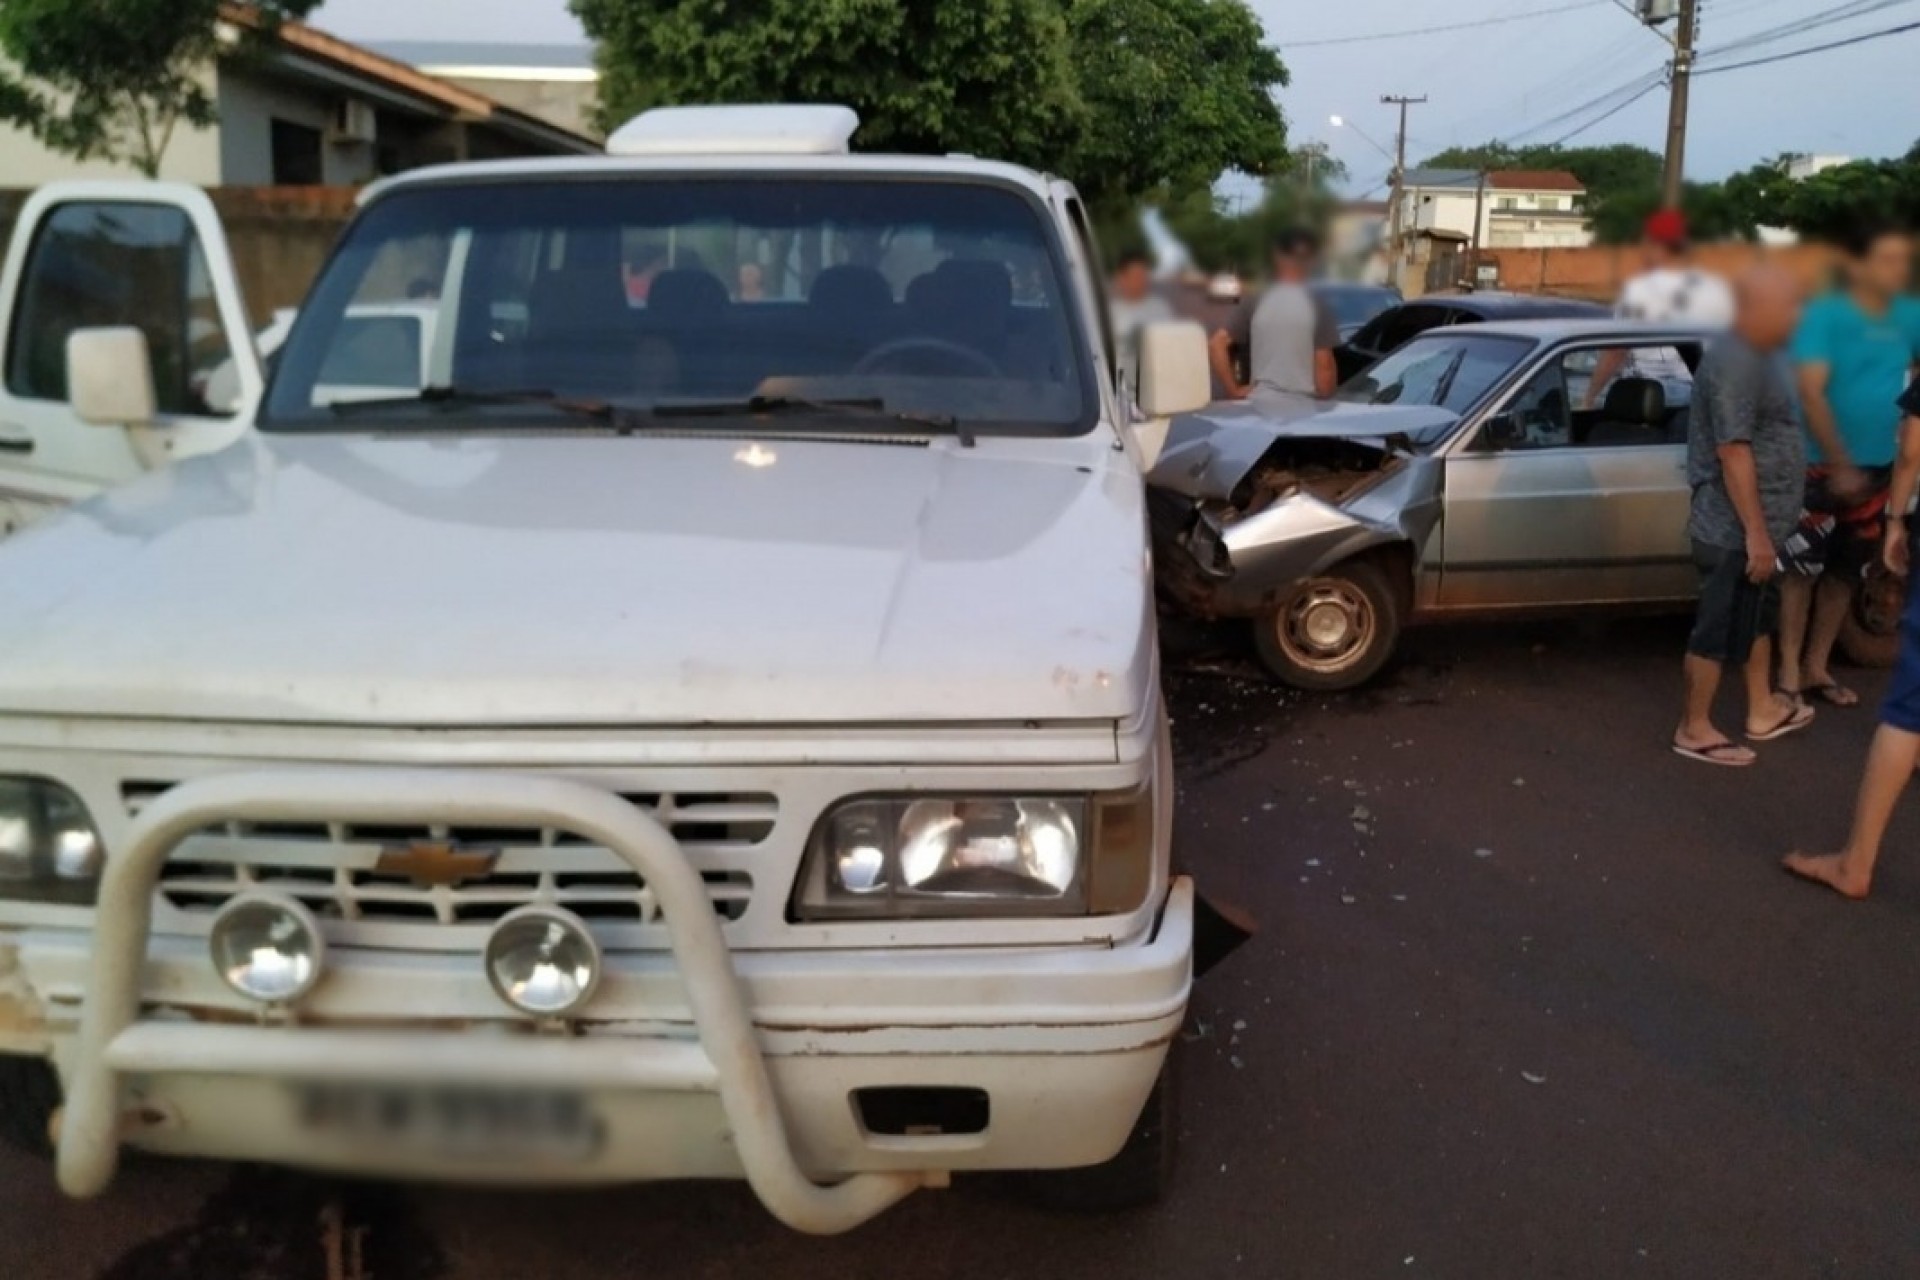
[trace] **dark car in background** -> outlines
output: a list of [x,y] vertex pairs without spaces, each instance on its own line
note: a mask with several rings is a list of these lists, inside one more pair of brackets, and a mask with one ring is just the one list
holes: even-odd
[[1341,342],[1346,342],[1370,321],[1386,311],[1403,303],[1403,298],[1399,290],[1391,286],[1327,280],[1314,282],[1310,287],[1313,294],[1332,312]]
[[1392,307],[1375,315],[1349,336],[1343,329],[1342,342],[1335,352],[1339,379],[1344,383],[1381,358],[1425,331],[1446,326],[1474,323],[1550,319],[1601,318],[1610,314],[1607,307],[1583,300],[1537,295],[1482,292],[1474,293],[1429,295]]

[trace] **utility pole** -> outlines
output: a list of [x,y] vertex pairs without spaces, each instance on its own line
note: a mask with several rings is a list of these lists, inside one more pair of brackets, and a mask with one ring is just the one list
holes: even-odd
[[1670,73],[1670,99],[1663,179],[1663,203],[1666,208],[1678,209],[1682,197],[1690,83],[1697,30],[1697,0],[1679,0],[1677,32],[1673,41],[1673,54]]
[[1398,113],[1390,217],[1390,240],[1393,256],[1393,283],[1399,285],[1403,256],[1403,214],[1407,111],[1409,106],[1424,104],[1428,100],[1426,96],[1382,95],[1382,104],[1398,106]]
[[1482,229],[1483,210],[1488,177],[1488,170],[1483,162],[1477,175],[1474,216],[1468,271],[1469,291],[1477,290],[1479,283],[1479,261],[1482,245]]

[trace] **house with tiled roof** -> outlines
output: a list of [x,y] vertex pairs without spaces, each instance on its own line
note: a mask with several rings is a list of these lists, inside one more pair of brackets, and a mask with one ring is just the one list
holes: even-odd
[[[272,31],[264,49],[240,52],[239,30],[258,21],[251,10],[238,4],[222,6],[222,46],[231,51],[202,68],[201,79],[216,107],[216,119],[204,127],[180,121],[162,155],[160,176],[204,186],[355,185],[388,173],[442,161],[550,154],[589,154],[601,146],[583,127],[522,108],[469,83],[429,73],[413,64],[294,21]],[[25,130],[0,125],[0,183],[26,188],[57,178],[135,176],[133,165],[96,158],[82,161],[46,147]]]
[[1412,243],[1425,238],[1468,244],[1477,238],[1482,249],[1579,247],[1592,244],[1593,235],[1584,210],[1586,189],[1576,176],[1563,170],[1491,170],[1414,168],[1407,172],[1402,184],[1399,225],[1410,250]]

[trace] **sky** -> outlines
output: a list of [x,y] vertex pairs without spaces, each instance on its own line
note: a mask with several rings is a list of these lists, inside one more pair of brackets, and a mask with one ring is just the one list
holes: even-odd
[[[1348,167],[1354,195],[1384,184],[1391,161],[1365,139],[1391,150],[1397,114],[1378,100],[1386,93],[1430,98],[1408,114],[1408,164],[1448,146],[1497,139],[1550,142],[1588,124],[1568,144],[1630,142],[1663,150],[1668,96],[1660,86],[1605,119],[1597,119],[1665,63],[1669,46],[1611,0],[1345,0],[1335,6],[1292,0],[1249,0],[1290,69],[1292,82],[1279,94],[1295,144],[1321,142]],[[1803,34],[1717,56],[1725,64],[1920,21],[1920,0],[1700,0],[1700,70],[1692,87],[1687,170],[1689,177],[1713,180],[1785,151],[1872,157],[1904,153],[1920,136],[1920,30],[1767,66],[1707,75],[1717,49],[1786,23],[1844,9],[1858,16]],[[585,39],[563,0],[326,0],[310,21],[349,40],[444,39],[455,17],[461,39],[540,43]],[[1495,24],[1410,38],[1327,44],[1308,43],[1491,19]],[[1336,113],[1349,122],[1343,129],[1328,123]]]

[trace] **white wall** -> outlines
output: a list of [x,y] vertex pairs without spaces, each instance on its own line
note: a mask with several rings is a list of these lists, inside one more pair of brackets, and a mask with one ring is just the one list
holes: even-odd
[[[33,187],[52,180],[70,178],[137,178],[141,176],[133,165],[100,160],[78,161],[66,154],[47,149],[27,131],[11,126],[0,126],[0,185],[12,187]],[[204,185],[214,185],[221,181],[219,128],[199,129],[183,123],[177,127],[163,156],[160,178]]]

